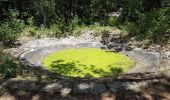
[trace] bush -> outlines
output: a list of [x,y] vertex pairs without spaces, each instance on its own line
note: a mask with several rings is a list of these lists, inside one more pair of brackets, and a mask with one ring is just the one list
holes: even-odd
[[[144,0],[127,0],[123,2],[122,11],[120,18],[119,16],[120,22],[124,23],[123,24],[123,28],[124,28],[133,36],[137,36],[137,39],[148,39],[152,42],[163,43],[167,43],[168,40],[170,36],[170,35],[167,34],[170,34],[170,8],[168,7],[170,3],[169,0],[150,0],[152,1]],[[120,23],[119,25],[121,25]]]
[[16,10],[9,10],[8,17],[10,18],[8,19],[7,20],[0,23],[0,41],[5,45],[9,46],[14,43],[19,35],[19,34],[22,30],[24,26],[24,22],[21,20],[16,18],[19,16],[19,12]]
[[92,31],[95,33],[92,35],[98,36],[102,35],[105,31],[110,32],[108,33],[113,32],[111,31],[115,28],[114,27],[106,26],[100,26],[93,25],[89,26],[77,26],[73,31],[74,36],[80,36],[82,34],[87,32],[88,31]]
[[[170,32],[170,18],[168,12],[169,14],[170,10],[169,8],[162,8],[158,10],[154,10],[150,12],[140,13],[139,16],[138,20],[135,22],[128,22],[126,25],[126,29],[132,34],[130,35],[135,35],[139,36],[140,39],[144,39],[145,38],[150,39],[154,42],[165,42],[167,41],[165,36],[167,36],[164,34],[169,34]],[[167,39],[169,39],[168,37]]]
[[15,77],[20,74],[22,74],[22,70],[24,67],[24,66],[8,54],[3,52],[3,50],[4,49],[0,48],[0,75],[1,75],[6,78]]
[[24,38],[24,36],[28,37],[30,37],[33,38],[31,37],[35,38],[50,37],[57,37],[57,38],[66,36],[66,34],[62,33],[62,30],[60,29],[60,25],[56,24],[54,24],[49,27],[51,28],[48,28],[42,25],[39,27],[38,27],[27,25],[21,34]]
[[59,30],[59,25],[55,24],[53,25],[51,25],[50,29],[51,29],[53,34],[52,35],[58,38],[62,36],[62,33],[60,29]]
[[117,26],[118,22],[118,17],[114,16],[108,18],[108,22],[107,22],[109,26]]

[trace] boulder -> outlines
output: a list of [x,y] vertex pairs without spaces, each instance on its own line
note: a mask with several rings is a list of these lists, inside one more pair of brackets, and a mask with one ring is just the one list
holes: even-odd
[[27,80],[14,78],[12,79],[10,79],[4,83],[3,82],[3,86],[4,86],[11,89],[12,90],[17,90],[15,89],[21,90],[36,91],[38,91],[40,88],[41,90],[41,88],[44,84],[45,83],[41,83],[36,81],[31,80]]
[[166,59],[170,60],[170,51],[168,51],[164,53],[166,58]]
[[105,84],[93,82],[76,82],[74,85],[74,90],[73,88],[74,93],[87,93],[94,94],[101,93],[107,90],[106,86],[105,85]]
[[55,93],[59,92],[63,94],[69,94],[72,90],[72,88],[70,87],[72,87],[70,83],[69,82],[61,81],[62,82],[50,83],[45,85],[41,90],[43,92]]

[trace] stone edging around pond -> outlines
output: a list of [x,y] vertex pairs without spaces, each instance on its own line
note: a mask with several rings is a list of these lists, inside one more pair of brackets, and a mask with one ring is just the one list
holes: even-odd
[[[71,44],[60,44],[46,47],[38,48],[32,51],[24,52],[26,53],[21,54],[20,59],[27,65],[32,67],[41,66],[43,69],[43,62],[42,62],[44,57],[48,54],[53,52],[58,51],[65,49],[72,48],[101,48],[102,46],[103,45],[98,42],[86,42],[82,43],[78,43],[73,45]],[[122,53],[126,55],[135,60],[136,63],[134,68],[127,73],[139,73],[150,72],[154,72],[155,68],[159,66],[161,57],[159,53],[155,52],[151,52],[145,51],[141,49],[137,48],[134,49],[130,51],[123,51],[119,52]]]
[[[159,66],[161,62],[162,57],[160,53],[153,51],[144,50],[139,48],[136,48],[130,51],[121,51],[120,53],[126,54],[127,55],[133,59],[135,60],[136,64],[134,68],[127,73],[124,74],[119,77],[124,78],[126,79],[126,75],[128,78],[133,79],[141,79],[147,76],[142,75],[142,77],[140,74],[148,73],[150,73],[152,74]],[[27,65],[33,67],[41,66],[41,68],[47,71],[48,70],[44,69],[42,62],[44,56],[48,54],[49,53],[65,49],[70,48],[79,48],[88,47],[95,48],[99,48],[103,46],[100,42],[86,41],[82,41],[84,42],[77,42],[77,45],[75,41],[74,44],[67,44],[69,43],[62,44],[58,44],[60,43],[51,46],[41,47],[25,52],[20,56],[21,60]],[[64,78],[68,78],[58,75],[58,77],[63,79]],[[108,78],[105,78],[101,80],[105,80],[104,79],[108,80]],[[140,73],[139,74],[138,76],[136,73]],[[131,76],[129,78],[129,73]],[[74,78],[72,79],[76,79],[78,78]],[[85,80],[87,79],[83,79],[81,80]],[[94,80],[96,79],[91,79]],[[111,79],[113,79],[112,77]],[[87,80],[89,80],[88,78]]]
[[[40,39],[32,41],[31,41],[23,45],[18,48],[10,49],[12,50],[8,52],[12,52],[12,53],[15,57],[15,54],[27,65],[34,67],[38,66],[42,66],[42,60],[45,55],[51,52],[52,52],[68,48],[72,48],[72,47],[76,48],[85,47],[99,48],[103,46],[99,41],[101,40],[97,40],[87,39],[81,38],[70,37],[68,38],[59,39],[51,38]],[[153,50],[144,50],[140,48],[134,48],[133,50],[127,51],[124,50],[120,52],[127,55],[133,59],[137,62],[135,67],[127,73],[140,73],[151,72],[155,72],[160,65],[160,64],[162,61],[163,56],[159,53]],[[18,52],[15,52],[16,51]]]

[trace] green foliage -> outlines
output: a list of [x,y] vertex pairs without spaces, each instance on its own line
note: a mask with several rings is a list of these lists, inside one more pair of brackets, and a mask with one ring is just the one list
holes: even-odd
[[137,36],[139,40],[140,39],[150,39],[150,41],[159,43],[162,42],[166,43],[169,39],[168,34],[170,34],[170,7],[167,6],[170,2],[169,2],[165,0],[159,1],[161,0],[152,0],[148,2],[147,0],[126,0],[123,6],[123,12],[120,18],[122,22],[123,21],[124,21],[123,26],[130,34],[130,35]]
[[58,38],[67,36],[66,32],[64,31],[62,34],[62,29],[60,29],[60,26],[62,25],[54,24],[52,25],[48,28],[46,28],[46,27],[42,25],[39,27],[31,26],[27,25],[24,29],[22,33],[21,33],[23,37],[26,36],[33,38],[37,38],[48,37],[54,37]]
[[65,25],[69,26],[75,18],[78,18],[79,22],[79,24],[91,24],[94,22],[93,20],[103,19],[104,17],[106,18],[110,12],[112,12],[116,10],[117,9],[119,9],[115,7],[118,5],[117,0],[85,0],[87,1],[78,0],[35,0],[23,1],[17,0],[10,0],[12,1],[8,1],[8,4],[4,3],[4,7],[2,4],[2,9],[0,9],[0,12],[7,11],[6,8],[11,8],[18,9],[21,13],[20,17],[25,20],[26,19],[28,19],[32,15],[35,22],[35,24],[39,26],[42,24],[46,27],[50,27],[50,25],[52,25],[56,23],[56,21],[61,21],[61,19],[65,19],[64,20]]
[[49,27],[52,23],[53,25],[56,19],[56,14],[55,7],[56,5],[55,0],[49,0],[51,1],[47,0],[33,0],[32,3],[33,3],[32,6],[33,6],[32,10],[34,11],[35,15],[34,15],[36,23],[39,25],[44,24],[42,25]]
[[64,32],[63,35],[60,29],[60,26],[56,24],[52,25],[50,28],[52,31],[52,35],[53,35],[58,38],[60,37],[64,37]]
[[34,21],[33,17],[31,17],[27,19],[28,26],[30,27],[34,27]]
[[21,75],[22,74],[22,70],[24,67],[24,66],[12,57],[11,58],[10,54],[6,53],[4,53],[2,48],[0,48],[0,75],[2,75],[2,76],[7,78],[14,77],[15,77],[20,74]]
[[[31,36],[41,37],[42,34],[48,34],[51,36],[61,37],[75,34],[75,30],[80,29],[79,27],[86,26],[115,26],[121,26],[127,30],[132,35],[138,35],[143,38],[150,38],[154,37],[153,41],[157,40],[167,41],[167,37],[163,36],[170,33],[169,25],[170,27],[169,20],[170,16],[169,11],[170,7],[170,0],[112,0],[49,0],[20,0],[8,0],[8,4],[4,2],[0,3],[0,17],[1,24],[0,25],[0,37],[4,37],[0,39],[2,41],[12,41],[16,39],[21,30],[21,27],[24,21],[29,27]],[[122,14],[118,17],[110,16],[110,14],[119,10]],[[9,9],[18,9],[12,11],[12,13]],[[10,14],[4,14],[8,12]],[[157,39],[160,37],[162,39]]]
[[159,10],[155,10],[151,12],[140,13],[139,16],[138,20],[135,22],[130,22],[126,23],[126,26],[125,26],[129,33],[130,31],[131,35],[135,35],[139,36],[140,39],[148,38],[154,41],[161,42],[165,42],[170,38],[166,38],[168,39],[164,41],[164,39],[167,37],[162,37],[160,36],[165,36],[165,34],[169,34],[170,33],[169,29],[170,31],[170,9],[168,8],[163,8]]
[[65,76],[79,77],[84,78],[84,77],[97,78],[101,77],[114,76],[122,72],[128,71],[133,65],[134,63],[134,61],[126,56],[118,53],[108,52],[103,50],[91,48],[82,48],[80,49],[70,49],[57,52],[47,55],[44,60],[44,66],[52,71],[53,71]]
[[24,22],[21,20],[16,18],[19,16],[19,12],[16,10],[9,10],[8,17],[10,18],[5,21],[2,21],[0,24],[0,41],[4,43],[5,45],[9,45],[13,43],[14,41],[15,43],[15,41],[19,35],[19,34],[22,30],[24,26]]
[[48,37],[46,36],[50,37],[54,36],[54,35],[53,31],[48,28],[47,28],[43,26],[36,28],[38,27],[32,27],[29,26],[25,27],[25,28],[22,33],[21,33],[23,37],[26,36],[31,38],[35,38],[40,39],[42,37]]
[[110,26],[117,26],[118,24],[118,17],[112,16],[114,17],[109,17],[108,20],[107,24]]
[[85,32],[90,31],[94,31],[95,34],[94,35],[98,36],[102,35],[106,30],[109,34],[114,28],[115,27],[107,26],[100,26],[93,25],[89,26],[78,26],[73,30],[73,34],[74,36],[78,36],[84,33]]

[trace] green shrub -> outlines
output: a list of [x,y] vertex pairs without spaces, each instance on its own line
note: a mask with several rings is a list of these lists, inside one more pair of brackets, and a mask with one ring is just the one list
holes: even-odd
[[21,20],[16,18],[19,16],[19,12],[16,10],[9,10],[8,17],[10,18],[8,19],[7,20],[0,23],[0,40],[4,45],[8,45],[9,47],[9,45],[14,43],[19,35],[19,34],[22,30],[24,26],[24,22]]
[[127,30],[130,34],[130,35],[135,36],[139,39],[143,40],[144,39],[148,39],[153,42],[162,43],[168,43],[166,42],[170,39],[168,34],[170,34],[170,11],[169,4],[170,4],[169,0],[160,0],[162,1],[156,0],[150,0],[152,1],[144,0],[127,0],[125,1],[124,1],[122,9],[123,9],[120,18],[120,22],[123,22],[123,28]]
[[112,16],[113,17],[109,17],[108,20],[107,24],[110,26],[117,26],[118,22],[118,17]]
[[33,36],[32,37],[36,36],[36,31],[35,27],[30,27],[28,30],[29,34],[30,32],[29,36]]
[[4,77],[8,78],[12,77],[16,77],[17,75],[22,74],[22,70],[24,67],[24,66],[12,57],[11,58],[10,54],[6,53],[4,53],[2,48],[0,48],[0,75],[2,75]]
[[27,19],[28,26],[33,27],[34,27],[34,21],[33,16]]
[[162,8],[158,10],[154,10],[150,12],[140,13],[139,16],[138,20],[135,22],[130,22],[126,23],[126,30],[132,34],[130,35],[135,35],[139,36],[139,39],[143,39],[146,38],[150,39],[154,42],[165,42],[167,41],[165,35],[165,34],[169,34],[170,32],[170,16],[169,18],[170,14],[170,9],[168,8]]
[[109,34],[114,28],[115,27],[105,26],[100,26],[92,25],[90,26],[78,26],[73,30],[73,34],[74,36],[78,36],[81,35],[81,34],[86,32],[87,31],[94,31],[94,34],[92,35],[99,36],[103,34],[103,32],[107,31]]
[[58,38],[62,36],[62,33],[60,29],[59,30],[59,25],[55,24],[53,24],[53,26],[52,24],[50,28],[52,31],[52,35]]

